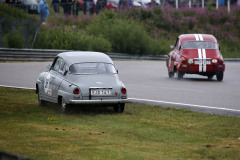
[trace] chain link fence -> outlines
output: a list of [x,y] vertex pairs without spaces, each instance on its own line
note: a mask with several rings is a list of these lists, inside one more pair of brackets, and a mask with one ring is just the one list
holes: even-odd
[[26,19],[13,19],[5,17],[1,17],[0,20],[0,47],[5,47],[10,48],[14,47],[15,48],[32,48],[36,39],[37,33],[40,26],[42,22],[35,19],[30,18]]

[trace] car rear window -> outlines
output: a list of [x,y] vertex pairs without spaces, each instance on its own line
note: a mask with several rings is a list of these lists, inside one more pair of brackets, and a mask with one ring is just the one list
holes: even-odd
[[106,63],[80,63],[76,64],[72,64],[69,69],[69,71],[73,74],[113,74],[117,73],[115,68],[112,64]]
[[214,42],[208,41],[185,41],[182,45],[182,49],[218,49],[218,44]]

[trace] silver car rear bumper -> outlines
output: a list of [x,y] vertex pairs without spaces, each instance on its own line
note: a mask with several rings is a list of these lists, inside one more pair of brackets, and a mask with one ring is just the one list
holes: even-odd
[[100,100],[71,100],[69,101],[71,105],[72,104],[110,104],[121,103],[125,103],[129,102],[128,99],[112,99],[104,100],[98,99]]

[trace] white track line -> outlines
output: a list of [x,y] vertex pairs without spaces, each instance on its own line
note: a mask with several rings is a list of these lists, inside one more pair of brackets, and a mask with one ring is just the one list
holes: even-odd
[[22,89],[35,90],[35,88],[19,87],[13,86],[4,85],[0,85],[0,87],[11,88]]
[[[144,99],[132,98],[127,98],[132,102],[137,101],[143,103],[147,103],[147,102],[151,103],[164,104],[175,105],[180,106],[184,106],[194,108],[192,107],[198,108],[207,109],[220,110],[225,111],[236,112],[234,113],[239,112],[240,114],[240,110],[231,109],[225,108],[220,108],[216,107],[206,106],[191,104],[180,103],[172,102],[163,101],[153,100]],[[35,88],[20,87],[12,86],[4,85],[0,85],[0,87],[12,88],[21,89],[35,90]]]
[[135,101],[133,100],[137,101],[148,102],[160,103],[169,104],[181,106],[195,107],[202,108],[211,109],[224,110],[229,111],[240,112],[240,110],[231,109],[225,108],[213,107],[209,106],[205,106],[192,104],[178,103],[174,102],[160,101],[154,100],[142,99],[132,98],[128,98],[131,102],[131,100]]

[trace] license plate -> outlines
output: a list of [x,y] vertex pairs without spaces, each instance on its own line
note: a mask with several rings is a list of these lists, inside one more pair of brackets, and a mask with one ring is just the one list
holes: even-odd
[[91,89],[91,95],[111,95],[111,89]]
[[199,61],[195,61],[195,64],[211,64],[211,61],[201,60],[197,60]]

